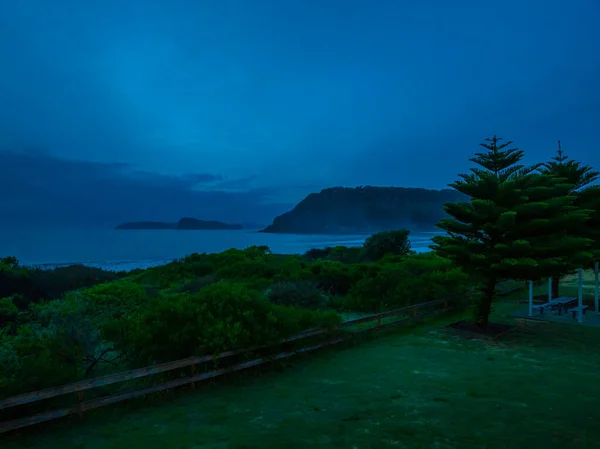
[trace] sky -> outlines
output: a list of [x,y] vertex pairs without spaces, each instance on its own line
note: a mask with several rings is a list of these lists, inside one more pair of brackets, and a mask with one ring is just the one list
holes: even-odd
[[568,155],[600,169],[597,135],[600,113],[600,0],[507,0],[500,2],[473,0],[285,0],[0,0],[0,205],[3,224],[20,226],[33,220],[59,226],[67,224],[113,226],[125,220],[176,220],[182,216],[238,222],[269,223],[308,194],[326,187],[368,185],[443,188],[471,165],[468,160],[486,137],[498,134],[526,151],[526,163],[545,160],[554,155],[558,138]]

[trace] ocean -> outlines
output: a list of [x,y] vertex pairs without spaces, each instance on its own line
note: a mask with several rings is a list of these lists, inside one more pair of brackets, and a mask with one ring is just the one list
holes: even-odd
[[[191,231],[145,230],[118,231],[110,229],[101,230],[52,230],[25,231],[0,230],[0,257],[15,256],[22,265],[37,266],[48,268],[78,263],[110,270],[128,270],[162,265],[192,253],[208,253],[219,252],[232,248],[242,249],[254,245],[267,245],[275,253],[303,253],[309,249],[340,245],[352,247],[362,245],[368,235],[317,235],[267,234],[249,230],[233,231]],[[436,232],[410,234],[413,250],[420,252],[427,251],[431,238]]]

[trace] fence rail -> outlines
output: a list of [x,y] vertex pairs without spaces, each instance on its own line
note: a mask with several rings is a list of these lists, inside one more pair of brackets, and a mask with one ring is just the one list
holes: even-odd
[[[0,401],[0,410],[41,401],[77,392],[78,400],[77,405],[38,413],[31,416],[0,422],[0,434],[48,421],[94,409],[153,393],[160,392],[206,380],[230,373],[243,370],[277,360],[285,359],[296,355],[339,343],[351,339],[354,335],[368,331],[378,330],[447,312],[454,308],[453,299],[440,299],[343,322],[334,329],[341,330],[364,323],[376,321],[375,326],[349,331],[342,335],[337,335],[327,340],[292,351],[282,352],[226,367],[191,375],[187,377],[172,380],[150,387],[84,401],[83,396],[84,391],[131,380],[142,378],[191,366],[194,374],[196,366],[207,362],[223,360],[233,356],[268,348],[270,346],[263,346],[224,352],[217,355],[207,355],[182,359],[81,381],[69,384],[16,395]],[[278,345],[331,333],[329,329],[314,329],[302,332],[278,343]],[[380,320],[401,315],[410,315],[397,320],[382,324]],[[502,283],[497,285],[514,291],[514,285]],[[424,309],[443,306],[423,313],[418,313]]]

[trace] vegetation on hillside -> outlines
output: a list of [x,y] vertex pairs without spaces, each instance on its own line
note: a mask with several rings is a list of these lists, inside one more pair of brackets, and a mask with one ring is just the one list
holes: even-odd
[[275,218],[272,224],[262,232],[310,234],[355,233],[370,233],[388,230],[393,230],[404,227],[412,229],[431,229],[445,214],[442,206],[443,202],[465,200],[465,196],[454,190],[432,190],[417,188],[364,186],[353,188],[338,187],[325,189],[318,193],[312,193],[295,206],[294,209]]
[[399,230],[371,236],[361,248],[338,247],[309,251],[305,256],[272,254],[267,247],[251,247],[244,250],[230,250],[216,254],[193,254],[181,260],[160,267],[117,274],[95,269],[75,266],[46,272],[20,267],[14,258],[3,259],[0,283],[3,289],[0,304],[0,397],[56,385],[108,372],[227,350],[272,344],[304,330],[337,325],[346,313],[373,313],[445,297],[460,297],[467,286],[467,277],[449,261],[432,253],[419,255],[411,251],[407,231]]

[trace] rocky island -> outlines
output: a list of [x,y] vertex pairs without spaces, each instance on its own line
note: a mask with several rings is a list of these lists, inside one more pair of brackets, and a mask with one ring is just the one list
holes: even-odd
[[448,189],[440,190],[431,190],[419,188],[387,187],[376,187],[366,186],[353,188],[338,187],[325,189],[318,193],[311,193],[290,211],[275,218],[272,224],[261,231],[269,233],[316,234],[355,234],[370,233],[400,228],[425,231],[434,229],[435,224],[447,215],[443,208],[443,203],[464,200],[465,196],[457,191]]
[[177,223],[157,222],[149,221],[133,222],[129,222],[118,225],[115,229],[118,230],[197,230],[239,230],[244,229],[242,225],[238,224],[229,224],[217,221],[208,221],[185,217],[180,219]]

